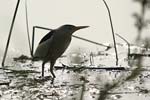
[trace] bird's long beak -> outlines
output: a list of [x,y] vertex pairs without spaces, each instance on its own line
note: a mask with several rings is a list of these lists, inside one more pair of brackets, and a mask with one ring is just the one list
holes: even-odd
[[76,26],[76,30],[87,28],[90,26]]

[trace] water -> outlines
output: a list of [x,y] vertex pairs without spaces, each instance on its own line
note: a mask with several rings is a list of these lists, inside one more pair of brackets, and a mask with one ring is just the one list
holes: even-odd
[[[47,77],[51,75],[49,71],[49,64],[46,64],[45,69],[45,76],[48,78],[43,81],[40,80],[41,70],[41,62],[34,62],[34,63],[29,60],[22,62],[17,61],[17,62],[13,61],[9,64],[11,65],[5,68],[10,69],[12,70],[5,70],[5,75],[3,71],[4,70],[0,70],[0,76],[1,82],[10,82],[9,86],[7,85],[0,85],[0,99],[3,100],[42,100],[40,99],[49,100],[78,100],[81,98],[81,94],[83,95],[82,99],[87,100],[96,100],[99,96],[100,91],[105,90],[106,88],[106,83],[108,87],[109,85],[110,86],[116,82],[120,82],[117,87],[114,88],[108,91],[107,98],[107,100],[130,100],[128,99],[135,100],[150,100],[149,93],[150,88],[149,83],[149,75],[150,73],[148,69],[149,64],[148,62],[150,59],[149,57],[144,57],[143,67],[144,71],[139,74],[136,78],[131,80],[131,81],[124,82],[124,79],[133,71],[112,71],[98,70],[84,69],[74,71],[72,70],[65,69],[57,70],[55,69],[54,71],[56,75],[56,80],[55,78],[54,84],[51,84],[51,77]],[[108,53],[111,55],[102,55],[94,57],[94,65],[100,67],[114,67],[115,57],[112,51],[114,50],[111,50],[104,53]],[[89,58],[86,63],[82,64],[78,64],[74,63],[70,64],[70,55],[69,57],[61,58],[57,61],[56,65],[61,66],[61,63],[65,62],[64,63],[71,66],[75,65],[79,67],[76,68],[80,68],[80,66],[88,66],[90,65]],[[119,62],[119,66],[129,68],[128,63],[127,65],[127,60],[123,60],[127,58],[126,53],[126,49],[122,49],[125,47],[120,47]],[[133,66],[134,67],[129,69],[131,70],[136,66]],[[90,66],[93,67],[95,66]]]

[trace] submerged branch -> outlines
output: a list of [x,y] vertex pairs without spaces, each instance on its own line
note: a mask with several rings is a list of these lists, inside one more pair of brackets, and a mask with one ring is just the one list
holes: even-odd
[[68,67],[59,66],[55,66],[55,70],[56,68],[57,70],[65,68],[66,69],[71,69],[75,71],[80,70],[86,69],[97,70],[105,70],[109,71],[116,70],[125,70],[125,67],[99,67],[101,68],[95,67],[88,67],[84,66],[78,67],[70,67],[66,66]]
[[[116,35],[126,42],[128,47],[128,55],[127,53],[128,57],[128,60],[130,60],[130,44],[125,38],[124,39],[121,35],[117,34]],[[129,61],[128,64],[130,64]]]

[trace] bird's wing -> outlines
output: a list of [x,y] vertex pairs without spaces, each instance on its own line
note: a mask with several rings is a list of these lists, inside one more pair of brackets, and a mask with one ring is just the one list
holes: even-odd
[[40,44],[44,42],[52,37],[54,33],[54,30],[51,31],[42,38],[39,43]]
[[34,54],[34,58],[41,59],[41,60],[45,58],[47,55],[52,44],[53,36],[50,36],[52,37],[46,40],[44,41],[46,42],[42,42],[41,44],[39,44]]
[[53,30],[51,31],[47,34],[41,39],[37,48],[34,54],[34,58],[37,59],[42,59],[47,55],[48,51],[51,46],[51,44],[53,37],[54,31]]

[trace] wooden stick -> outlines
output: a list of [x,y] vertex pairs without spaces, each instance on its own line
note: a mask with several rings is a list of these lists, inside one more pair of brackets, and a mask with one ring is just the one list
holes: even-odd
[[84,66],[80,67],[71,67],[65,66],[67,67],[61,66],[55,66],[55,69],[59,69],[57,70],[65,68],[66,69],[71,69],[76,70],[83,69],[87,69],[98,70],[96,69],[103,70],[125,70],[125,68],[123,67],[88,67]]
[[14,14],[13,18],[10,29],[8,38],[5,50],[2,63],[2,66],[4,66],[5,61],[8,49],[11,36],[14,25],[14,24],[16,17],[19,5],[20,1],[21,0],[18,0]]
[[116,57],[116,65],[118,65],[118,56],[117,49],[116,45],[115,34],[112,21],[111,14],[108,6],[105,0],[103,0],[104,3],[107,9],[109,16],[111,27],[113,38],[115,51]]
[[28,40],[29,48],[31,56],[33,56],[32,53],[32,49],[30,40],[29,29],[28,16],[27,1],[28,0],[25,0],[25,6],[26,18],[26,24],[27,32]]
[[[30,51],[32,51],[31,55],[33,56],[34,50],[34,46],[35,32],[36,27],[37,28],[46,30],[51,31],[54,29],[38,26],[33,26],[32,40],[32,50]],[[112,48],[111,47],[100,43],[89,40],[78,36],[72,35],[72,37],[85,41],[96,45],[103,46],[108,48]]]

